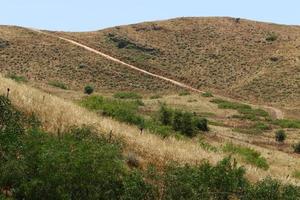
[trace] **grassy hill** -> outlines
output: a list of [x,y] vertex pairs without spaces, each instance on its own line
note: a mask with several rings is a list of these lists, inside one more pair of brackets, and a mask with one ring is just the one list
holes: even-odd
[[127,68],[103,58],[74,45],[68,43],[57,38],[38,33],[25,28],[6,26],[0,26],[0,72],[8,76],[24,81],[29,81],[35,83],[44,83],[54,85],[65,85],[66,88],[73,89],[82,90],[85,85],[92,84],[98,90],[129,90],[145,91],[170,90],[176,87],[165,82],[156,80],[151,77]]
[[75,40],[144,69],[182,81],[197,88],[210,90],[233,97],[259,103],[274,103],[292,106],[299,106],[300,98],[300,63],[299,59],[300,47],[300,27],[272,24],[229,18],[180,18],[170,20],[144,23],[125,26],[121,26],[93,32],[73,33],[55,33]]

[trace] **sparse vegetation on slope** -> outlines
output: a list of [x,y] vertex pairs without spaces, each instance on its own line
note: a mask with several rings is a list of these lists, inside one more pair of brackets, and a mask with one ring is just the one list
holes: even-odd
[[[295,26],[288,26],[255,22],[242,19],[237,22],[235,18],[180,18],[163,21],[143,23],[116,27],[94,32],[76,33],[57,33],[92,47],[134,65],[152,72],[182,81],[196,88],[207,89],[247,100],[258,101],[262,103],[271,102],[283,102],[290,105],[298,104],[300,98],[299,65],[298,61],[300,28]],[[149,55],[145,50],[137,47],[143,47],[147,49],[155,49],[158,53]],[[269,60],[276,57],[276,62]]]
[[247,162],[254,165],[255,166],[263,169],[266,170],[270,167],[269,166],[265,158],[261,156],[262,155],[258,152],[250,148],[246,147],[238,146],[231,143],[226,143],[228,144],[224,145],[223,150],[230,153],[237,154],[240,156]]
[[47,83],[50,81],[56,80],[65,84],[71,89],[81,90],[86,85],[92,83],[97,89],[118,91],[122,90],[151,91],[161,90],[166,91],[176,88],[167,82],[158,81],[152,77],[148,76],[125,67],[112,61],[110,61],[100,56],[95,56],[93,53],[57,38],[27,29],[19,27],[7,26],[0,26],[0,59],[1,65],[0,72],[4,74],[12,74],[22,78],[34,83]]

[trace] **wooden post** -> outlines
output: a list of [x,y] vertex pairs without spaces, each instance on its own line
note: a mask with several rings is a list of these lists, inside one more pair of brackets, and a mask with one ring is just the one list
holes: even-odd
[[7,88],[7,100],[9,98],[10,88]]
[[111,142],[112,138],[112,129],[109,134],[109,142]]

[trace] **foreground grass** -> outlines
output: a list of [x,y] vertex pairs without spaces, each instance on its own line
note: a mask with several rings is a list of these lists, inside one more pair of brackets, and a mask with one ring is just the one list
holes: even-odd
[[261,155],[258,151],[255,150],[250,148],[232,144],[233,143],[228,143],[224,145],[223,150],[226,152],[239,155],[240,156],[241,156],[244,161],[257,167],[262,169],[266,170],[270,167],[269,166],[266,159],[263,157]]
[[227,158],[219,162],[214,166],[206,162],[193,166],[184,166],[170,165],[163,172],[159,173],[152,167],[145,171],[127,168],[122,159],[120,142],[100,136],[90,127],[72,128],[67,132],[55,136],[40,130],[38,119],[30,120],[25,114],[21,113],[11,106],[10,101],[4,97],[0,95],[0,118],[4,125],[0,130],[0,171],[0,190],[5,192],[0,198],[5,200],[8,195],[14,199],[40,199],[41,195],[45,199],[129,199],[133,200],[152,199],[204,199],[228,199],[233,197],[237,199],[255,199],[268,196],[274,199],[286,199],[285,196],[296,200],[300,195],[300,189],[290,185],[283,185],[275,180],[267,179],[252,185],[245,177],[245,171],[244,167],[238,167],[236,163]]
[[[19,109],[27,113],[36,113],[41,122],[43,130],[56,134],[58,131],[65,132],[72,126],[93,125],[99,133],[106,135],[112,131],[113,137],[122,138],[126,144],[126,150],[134,152],[144,160],[152,163],[158,166],[164,166],[169,162],[177,162],[181,165],[187,164],[194,165],[203,161],[203,159],[208,160],[214,165],[224,158],[224,153],[220,152],[217,153],[205,151],[196,143],[190,140],[176,140],[172,137],[168,137],[163,139],[154,134],[146,134],[150,132],[145,129],[145,134],[140,134],[140,130],[136,126],[132,126],[124,123],[121,123],[108,117],[101,117],[95,112],[91,112],[73,103],[30,87],[27,85],[18,84],[14,81],[0,77],[0,87],[3,92],[7,87],[11,88],[11,93],[10,97],[14,105]],[[251,176],[252,180],[258,180],[269,175],[285,182],[294,183],[298,183],[297,180],[292,178],[286,179],[289,174],[290,165],[294,168],[298,162],[294,157],[285,154],[280,157],[280,161],[284,162],[286,158],[292,162],[283,165],[278,165],[274,163],[267,172],[255,169],[247,164],[244,165],[247,170],[247,176]]]

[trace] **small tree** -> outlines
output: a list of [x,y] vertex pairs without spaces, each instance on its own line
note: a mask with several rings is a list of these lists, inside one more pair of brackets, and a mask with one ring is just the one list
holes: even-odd
[[195,132],[193,124],[193,117],[191,113],[185,112],[184,114],[183,112],[182,119],[182,128],[181,132],[186,135],[190,137],[194,136],[194,132]]
[[208,124],[208,120],[205,118],[201,118],[197,117],[194,119],[194,123],[196,127],[196,128],[202,131],[209,131]]
[[94,88],[92,86],[88,85],[86,87],[85,85],[84,92],[84,93],[89,95],[93,93],[94,92]]
[[286,135],[284,130],[278,130],[277,132],[276,130],[275,136],[275,140],[278,142],[283,143],[286,138]]

